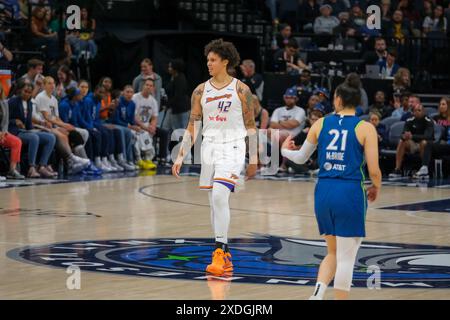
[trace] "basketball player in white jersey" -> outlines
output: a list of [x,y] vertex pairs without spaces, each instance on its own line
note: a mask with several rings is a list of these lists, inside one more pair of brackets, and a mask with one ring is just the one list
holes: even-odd
[[[244,138],[248,135],[251,142],[256,138],[256,129],[252,104],[252,94],[248,86],[228,74],[227,69],[236,67],[240,59],[238,52],[232,43],[218,39],[210,42],[205,48],[208,69],[211,76],[209,80],[197,86],[192,95],[190,119],[187,128],[178,156],[172,168],[172,174],[178,178],[183,159],[189,152],[198,135],[198,130],[194,130],[194,122],[203,120],[202,136],[200,189],[207,190],[211,209],[211,221],[215,236],[216,246],[212,256],[212,263],[207,266],[206,271],[215,275],[221,275],[234,271],[228,244],[228,232],[230,221],[229,196],[234,190],[240,174],[245,166],[246,143]],[[255,175],[257,167],[257,155],[256,148],[250,148],[250,163],[246,171],[247,179]]]

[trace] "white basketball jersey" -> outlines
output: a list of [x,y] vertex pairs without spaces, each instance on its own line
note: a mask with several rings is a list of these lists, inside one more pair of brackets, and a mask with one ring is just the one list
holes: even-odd
[[237,91],[238,80],[234,77],[230,84],[220,89],[213,86],[210,80],[205,82],[203,94],[201,99],[201,103],[203,115],[203,128],[202,133],[204,137],[210,138],[215,142],[219,143],[232,141],[244,138],[247,134],[244,122],[242,110],[242,104]]

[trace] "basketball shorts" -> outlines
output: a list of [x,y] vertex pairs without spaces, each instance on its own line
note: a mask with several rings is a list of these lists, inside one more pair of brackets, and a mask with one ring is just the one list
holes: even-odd
[[367,202],[366,191],[361,181],[337,179],[319,179],[315,189],[315,213],[321,235],[331,235],[343,237],[365,237],[365,220],[367,208]]
[[226,186],[234,193],[235,188],[239,181],[241,181],[240,177],[241,173],[245,166],[245,162],[246,146],[245,139],[241,139],[229,142],[221,143],[213,142],[207,138],[203,139],[201,149],[201,171],[199,185],[200,189],[205,190],[211,190],[216,182]]

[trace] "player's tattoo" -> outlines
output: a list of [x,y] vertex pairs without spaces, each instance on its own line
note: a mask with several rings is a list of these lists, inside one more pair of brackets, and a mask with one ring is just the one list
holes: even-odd
[[202,120],[202,116],[201,114],[197,114],[193,112],[192,111],[189,119],[189,124],[195,125],[193,124],[197,121],[201,121]]
[[239,87],[238,91],[242,92],[244,96],[244,100],[242,104],[243,110],[243,115],[245,127],[248,129],[252,129],[256,128],[255,119],[254,120],[253,101],[253,97],[251,91],[247,88],[243,89],[242,87]]

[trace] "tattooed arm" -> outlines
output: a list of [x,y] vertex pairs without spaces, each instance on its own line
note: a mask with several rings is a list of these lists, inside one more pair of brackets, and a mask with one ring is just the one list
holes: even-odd
[[183,139],[182,144],[180,149],[176,160],[172,168],[172,174],[177,177],[179,176],[179,171],[181,167],[184,157],[190,152],[191,148],[195,141],[199,133],[197,128],[195,128],[195,123],[202,120],[202,113],[201,98],[203,93],[204,87],[204,83],[201,83],[193,92],[191,98],[191,107],[190,118]]
[[242,104],[242,108],[244,123],[247,130],[247,135],[249,138],[249,165],[247,168],[247,178],[251,178],[255,176],[257,168],[258,160],[258,155],[257,132],[255,122],[253,98],[252,94],[248,86],[240,81],[239,80],[238,89],[238,94],[240,98]]

